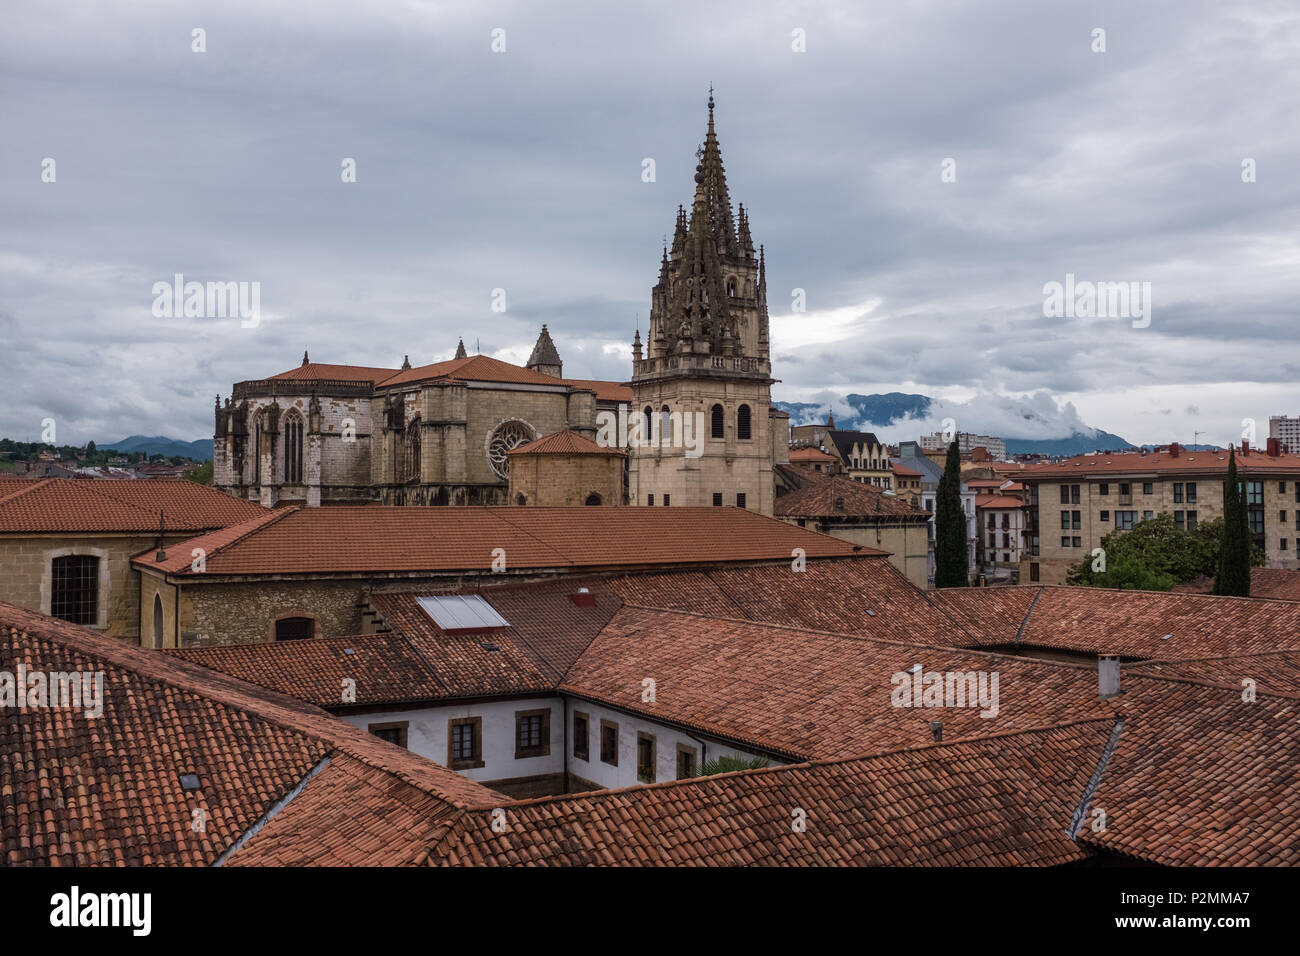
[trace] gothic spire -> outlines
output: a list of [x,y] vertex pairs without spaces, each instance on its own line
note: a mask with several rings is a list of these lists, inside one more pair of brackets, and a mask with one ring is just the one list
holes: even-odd
[[458,342],[458,346],[454,358],[457,359],[462,359],[467,358],[467,354],[462,337]]
[[708,105],[709,115],[706,137],[702,150],[700,167],[703,174],[704,194],[710,222],[710,228],[717,243],[719,254],[736,254],[737,240],[720,148],[715,130],[714,115],[714,101],[711,88]]

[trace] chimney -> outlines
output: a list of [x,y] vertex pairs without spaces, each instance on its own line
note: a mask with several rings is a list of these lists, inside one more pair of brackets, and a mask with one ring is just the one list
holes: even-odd
[[1248,440],[1243,439],[1241,443],[1240,454],[1244,455],[1248,455],[1250,450],[1250,444]]
[[1120,661],[1118,655],[1099,655],[1098,667],[1099,696],[1103,699],[1114,697],[1120,693]]
[[1180,456],[1183,448],[1177,442],[1171,442],[1169,446],[1169,456],[1176,458]]
[[942,742],[942,721],[929,721],[930,730],[932,734],[932,738],[934,742]]
[[1279,457],[1281,450],[1281,443],[1279,438],[1271,437],[1267,439],[1266,448],[1266,452],[1269,457]]
[[595,606],[596,602],[594,594],[590,592],[589,588],[582,586],[568,596],[572,603],[579,607],[589,608]]

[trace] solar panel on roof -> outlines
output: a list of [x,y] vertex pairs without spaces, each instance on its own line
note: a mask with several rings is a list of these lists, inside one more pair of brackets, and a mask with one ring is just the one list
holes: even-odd
[[445,631],[508,627],[508,622],[480,595],[443,595],[417,598],[417,602],[439,628]]

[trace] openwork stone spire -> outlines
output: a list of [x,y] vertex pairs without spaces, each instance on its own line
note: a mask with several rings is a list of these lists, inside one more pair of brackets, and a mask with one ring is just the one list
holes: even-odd
[[652,293],[652,307],[644,369],[647,374],[656,361],[670,355],[721,356],[724,366],[708,359],[707,366],[764,375],[768,372],[768,317],[760,262],[755,256],[748,210],[739,206],[739,230],[733,214],[715,121],[715,102],[710,89],[706,137],[697,151],[694,194],[689,209],[678,206],[671,245],[661,261],[659,278]]

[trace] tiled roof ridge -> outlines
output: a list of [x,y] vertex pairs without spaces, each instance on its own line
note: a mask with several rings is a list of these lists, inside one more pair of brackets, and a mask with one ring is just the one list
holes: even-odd
[[1145,658],[1140,661],[1134,662],[1129,667],[1140,667],[1159,664],[1180,665],[1195,663],[1225,661],[1232,661],[1251,658],[1290,654],[1300,655],[1300,648],[1276,648],[1263,651],[1252,651],[1235,654],[1216,655],[1194,658]]
[[[1150,673],[1133,673],[1131,669],[1126,672],[1121,666],[1121,673],[1127,673],[1127,679],[1135,681],[1164,681],[1198,688],[1222,691],[1229,691],[1234,694],[1240,694],[1242,688],[1237,685],[1219,683],[1209,679],[1198,679],[1177,675]],[[1267,690],[1258,692],[1259,697],[1265,697],[1300,702],[1300,691]],[[1147,664],[1146,660],[1130,664],[1130,668]],[[1126,693],[1126,689],[1122,689],[1121,694]],[[1176,664],[1181,662],[1167,662]]]
[[[1063,590],[1074,592],[1084,591],[1113,592],[1128,595],[1155,596],[1186,598],[1211,601],[1238,601],[1278,603],[1288,605],[1300,604],[1299,600],[1259,596],[1217,595],[1191,591],[1168,591],[1080,586],[1061,584],[1044,584],[1040,585],[1012,585],[1007,587],[1039,587],[1044,589]],[[1005,586],[994,589],[989,588],[972,590],[1006,590]]]
[[1031,617],[1043,593],[1043,588],[1039,587],[1030,604],[1018,629],[1015,640],[1015,645],[1019,647]]
[[919,744],[893,747],[851,756],[803,760],[797,763],[729,771],[725,773],[663,781],[650,784],[636,784],[618,788],[607,788],[577,793],[551,795],[514,800],[507,804],[510,808],[557,803],[566,801],[604,799],[628,793],[659,790],[698,785],[738,777],[750,777],[823,767],[874,761],[897,755],[984,744],[1006,738],[1039,734],[1091,724],[1114,724],[1117,718],[1103,716],[1064,721],[1002,731],[994,734],[957,738],[941,741],[927,741]]
[[[703,612],[632,603],[625,600],[622,608],[693,617],[713,621],[809,634],[846,640],[865,641],[892,646],[930,650],[957,651],[963,654],[1024,660],[1014,654],[953,645],[937,644],[871,636],[853,632],[841,632],[745,618],[729,618]],[[1040,660],[1034,659],[1034,663],[1050,664],[1076,668],[1091,668],[1092,664],[1085,662]]]
[[[180,543],[181,550],[186,545],[203,538],[208,538],[247,526],[234,537],[219,544],[210,551],[205,551],[205,559],[227,551],[235,545],[260,532],[270,525],[277,523],[290,515],[302,510],[302,506],[292,505],[287,507],[268,510],[266,514],[257,515],[242,522],[187,539]],[[184,566],[171,573],[184,574],[192,567],[192,563]],[[154,549],[149,549],[139,555],[134,556],[132,560],[138,560]]]
[[1075,840],[1085,821],[1087,812],[1118,745],[1125,723],[1122,717],[1117,719],[1095,767],[1080,797],[1079,803],[1066,830],[1066,834],[1071,840]]
[[5,504],[40,487],[43,487],[58,479],[46,477],[22,483],[15,483],[20,485],[10,492],[0,495],[0,504]]

